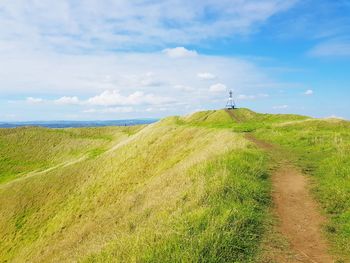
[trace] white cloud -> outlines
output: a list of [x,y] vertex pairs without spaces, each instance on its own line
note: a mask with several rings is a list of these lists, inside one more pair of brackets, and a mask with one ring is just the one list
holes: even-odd
[[55,104],[62,105],[77,105],[81,103],[78,97],[75,96],[71,97],[68,96],[64,96],[54,101]]
[[176,85],[175,84],[174,89],[184,92],[191,92],[195,90],[194,88],[186,85]]
[[[10,56],[0,59],[0,65],[3,69],[0,73],[1,80],[0,93],[4,92],[14,97],[18,97],[24,94],[40,94],[41,99],[60,95],[62,102],[79,103],[71,94],[76,95],[83,102],[82,98],[107,91],[119,90],[119,94],[132,94],[136,92],[141,92],[159,97],[169,97],[192,104],[198,98],[204,103],[211,101],[211,95],[203,84],[202,80],[196,77],[200,68],[206,67],[208,72],[219,71],[222,83],[237,87],[236,92],[247,92],[254,93],[274,87],[276,83],[265,74],[263,70],[249,61],[232,57],[228,58],[212,56],[204,56],[190,57],[185,60],[181,59],[171,60],[159,53],[120,53],[97,56],[93,55],[57,55],[50,53],[37,54],[16,52]],[[194,93],[194,97],[184,96],[184,92],[190,91]],[[263,87],[259,86],[262,82],[267,84]],[[19,80],[18,75],[22,76]],[[124,100],[123,96],[120,100]]]
[[[212,84],[224,84],[235,89],[235,94],[259,94],[281,85],[272,78],[262,69],[249,60],[240,58],[211,56],[200,55],[183,59],[170,59],[159,52],[153,53],[120,53],[96,55],[87,54],[81,55],[57,55],[50,52],[37,54],[18,51],[7,57],[0,54],[0,65],[3,69],[0,73],[1,80],[0,93],[7,93],[6,101],[13,100],[26,94],[34,94],[43,99],[47,112],[42,113],[45,119],[55,119],[64,118],[63,114],[50,115],[53,110],[49,110],[56,101],[47,99],[53,97],[57,100],[63,97],[71,98],[76,96],[80,102],[75,99],[64,99],[66,103],[76,104],[81,109],[67,108],[66,111],[76,111],[81,112],[88,104],[93,108],[105,105],[104,107],[127,106],[137,105],[141,111],[123,115],[132,118],[143,116],[151,117],[155,115],[160,117],[165,115],[155,111],[146,115],[147,105],[155,103],[165,104],[175,101],[191,105],[190,110],[176,104],[169,108],[166,114],[183,114],[197,108],[203,108],[207,105],[220,107],[222,101],[214,101],[219,96],[227,97],[226,91],[221,88],[215,93],[209,91],[208,83],[197,77],[198,72],[220,72],[220,81]],[[32,121],[37,115],[34,110],[27,110],[20,104],[24,100],[16,101],[17,114]],[[3,113],[10,113],[9,107],[2,109]],[[106,114],[103,118],[114,118],[115,116]],[[211,89],[218,90],[215,86]]]
[[[233,35],[250,33],[271,17],[292,7],[298,1],[294,0],[251,0],[247,1],[237,0],[211,0],[201,1],[197,0],[191,1],[180,0],[176,1],[112,1],[108,0],[92,1],[76,1],[75,5],[69,0],[54,1],[46,0],[27,0],[24,5],[23,1],[4,1],[1,5],[2,16],[0,18],[1,27],[0,32],[2,39],[6,39],[27,45],[43,45],[50,48],[59,48],[69,50],[90,49],[128,48],[138,46],[153,45],[164,46],[168,44],[176,44],[199,43],[204,39],[219,37],[232,37]],[[10,49],[15,46],[8,41],[4,47]],[[209,22],[207,14],[214,14]]]
[[129,113],[134,111],[134,108],[132,107],[107,107],[109,108],[105,108],[99,109],[93,108],[87,109],[82,112],[86,113]]
[[266,98],[270,96],[268,94],[264,94],[250,95],[241,94],[237,96],[237,99],[242,100],[253,100],[261,98]]
[[166,54],[168,56],[172,58],[176,58],[191,57],[197,56],[199,54],[194,50],[189,50],[183,47],[178,47],[174,48],[168,48],[163,50],[162,52]]
[[305,95],[310,96],[314,94],[313,90],[309,89],[305,91],[304,94]]
[[214,74],[207,72],[200,72],[202,73],[198,73],[197,76],[199,78],[205,80],[211,80],[216,79],[216,76]]
[[32,104],[37,104],[42,103],[45,101],[41,98],[27,97],[26,100],[26,102]]
[[103,92],[99,95],[89,98],[85,103],[87,104],[100,106],[104,106],[127,105],[140,105],[144,104],[151,105],[157,105],[161,104],[170,103],[174,101],[167,97],[163,97],[152,94],[146,94],[140,91],[137,91],[127,96],[121,95],[119,91],[115,90],[108,90]]
[[[194,49],[200,50],[210,41],[232,38],[257,32],[263,23],[273,16],[290,8],[295,4],[296,0],[252,0],[160,1],[113,1],[109,0],[91,1],[78,1],[74,4],[69,0],[54,1],[46,0],[29,0],[25,1],[2,1],[0,16],[0,77],[1,81],[0,94],[6,94],[5,100],[12,100],[26,94],[41,97],[46,108],[55,103],[46,98],[60,98],[58,104],[78,104],[80,111],[87,105],[86,97],[90,97],[90,107],[95,108],[98,103],[112,107],[120,105],[128,106],[137,101],[141,104],[149,104],[169,98],[189,104],[196,108],[203,108],[213,102],[212,94],[208,93],[208,87],[212,82],[204,86],[202,79],[215,79],[213,73],[220,77],[213,81],[225,83],[230,87],[234,87],[237,93],[257,94],[277,84],[275,80],[270,78],[263,69],[252,60],[245,58],[211,56],[199,55]],[[26,104],[26,108],[18,109],[19,116],[23,113],[24,118],[37,117],[34,111],[26,111],[31,106]],[[114,99],[109,99],[101,95],[106,91],[118,90],[118,94],[110,94]],[[181,114],[183,108],[172,108],[172,113]],[[134,52],[138,50],[160,50],[157,52]],[[193,96],[189,96],[180,90],[192,91]],[[170,59],[167,55],[171,56],[186,59]],[[80,101],[70,99],[75,94]],[[182,84],[178,89],[173,87]]]
[[86,100],[81,100],[76,96],[71,97],[65,96],[55,100],[45,100],[38,98],[28,97],[26,101],[33,104],[42,102],[53,103],[59,105],[82,105],[80,106],[89,105],[97,106],[110,107],[101,110],[91,109],[86,110],[83,112],[119,112],[126,112],[132,107],[115,107],[113,108],[108,106],[121,106],[136,105],[140,106],[145,105],[158,105],[171,104],[175,103],[175,100],[168,97],[164,97],[151,94],[147,94],[141,91],[134,92],[127,96],[122,95],[118,90],[106,90],[100,94],[89,98]]
[[156,86],[160,83],[156,80],[156,77],[154,73],[152,72],[147,72],[147,73],[141,76],[139,82],[140,80],[140,85],[143,86]]
[[290,106],[286,105],[277,105],[279,106],[274,106],[273,109],[286,109]]
[[330,41],[324,42],[319,44],[309,51],[309,55],[316,57],[349,57],[350,55],[350,40],[332,40]]
[[[275,83],[262,68],[247,59],[238,58],[200,55],[194,49],[205,40],[254,32],[261,24],[272,16],[291,7],[295,0],[259,0],[243,1],[239,0],[177,1],[112,1],[108,0],[94,1],[79,1],[74,5],[70,1],[28,0],[25,5],[20,1],[6,1],[1,4],[0,21],[0,77],[1,81],[0,94],[6,94],[6,101],[29,94],[42,98],[47,110],[54,104],[76,104],[80,111],[89,104],[92,109],[100,105],[106,107],[137,105],[145,105],[166,104],[170,101],[179,101],[200,109],[213,102],[212,94],[208,91],[207,85],[203,85],[202,79],[214,79],[214,73],[220,76],[220,82],[237,87],[237,92],[258,92],[258,83]],[[19,115],[22,113],[29,118],[36,117],[34,110],[28,111],[22,106],[18,106]],[[172,114],[182,114],[184,107],[172,107]],[[135,52],[135,50],[160,50],[157,52]],[[215,15],[207,22],[208,13]],[[169,59],[168,55],[185,59]],[[48,99],[53,97],[57,98],[56,102]],[[191,97],[186,93],[191,91]],[[46,115],[52,114],[48,111]]]
[[215,93],[217,93],[222,92],[227,90],[227,89],[226,85],[225,85],[221,83],[216,83],[218,84],[214,84],[209,87],[209,91]]
[[169,110],[169,108],[165,107],[150,107],[145,110],[148,112],[164,112]]

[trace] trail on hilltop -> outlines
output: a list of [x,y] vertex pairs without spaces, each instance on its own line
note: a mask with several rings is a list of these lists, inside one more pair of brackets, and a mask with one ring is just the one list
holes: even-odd
[[[246,134],[246,138],[262,149],[268,152],[273,158],[277,165],[272,174],[272,180],[274,208],[274,213],[278,218],[278,223],[277,230],[288,242],[290,246],[290,251],[273,248],[274,251],[267,252],[263,262],[317,262],[322,263],[333,262],[332,258],[328,253],[328,244],[322,233],[322,226],[325,221],[324,217],[319,213],[318,205],[313,199],[309,192],[310,188],[310,184],[308,179],[286,156],[283,151],[276,146],[256,138],[251,134]],[[234,121],[240,122],[240,120],[235,114],[234,110],[225,110],[231,116]],[[269,244],[266,248],[269,249]]]

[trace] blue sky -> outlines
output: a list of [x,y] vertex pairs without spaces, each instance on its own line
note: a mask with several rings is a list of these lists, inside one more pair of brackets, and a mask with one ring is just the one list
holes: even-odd
[[247,107],[260,112],[283,113],[295,113],[320,117],[336,116],[350,119],[350,0],[216,0],[188,1],[181,0],[157,1],[96,0],[74,1],[25,0],[11,1],[4,0],[0,4],[0,121],[57,120],[92,120],[159,117],[189,113],[204,109],[216,109],[225,106],[228,90],[232,89],[238,107]]

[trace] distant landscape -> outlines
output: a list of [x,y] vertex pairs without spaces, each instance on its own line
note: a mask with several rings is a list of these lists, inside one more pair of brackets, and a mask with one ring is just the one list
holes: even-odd
[[92,121],[38,121],[16,122],[0,122],[0,128],[10,128],[28,126],[37,126],[51,128],[67,128],[88,127],[92,127],[115,126],[131,126],[136,125],[149,124],[157,121],[157,119],[133,119],[129,120],[114,120],[98,121],[100,120]]
[[[38,127],[24,127],[0,129],[0,238],[0,262],[61,262],[66,260],[78,262],[285,262],[313,257],[321,262],[329,262],[332,258],[344,263],[350,259],[349,180],[350,158],[350,122],[334,119],[313,119],[306,116],[261,114],[245,109],[198,112],[184,117],[169,117],[148,125],[113,127],[54,129]],[[291,178],[296,185],[304,185],[296,189],[282,186]],[[296,191],[301,198],[294,200],[289,191]],[[286,231],[284,224],[291,228],[292,232]],[[294,226],[304,231],[293,231]],[[309,245],[316,241],[318,246]],[[282,208],[289,204],[287,211]]]

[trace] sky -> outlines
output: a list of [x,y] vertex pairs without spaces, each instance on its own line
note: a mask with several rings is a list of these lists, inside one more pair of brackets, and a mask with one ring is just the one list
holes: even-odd
[[155,0],[0,0],[0,121],[77,120],[105,120],[143,118],[161,118],[166,116],[187,114],[200,110],[225,108],[229,90],[232,90],[237,106],[265,113],[292,113],[320,117],[337,117],[350,119],[350,0],[169,0],[165,1]]

